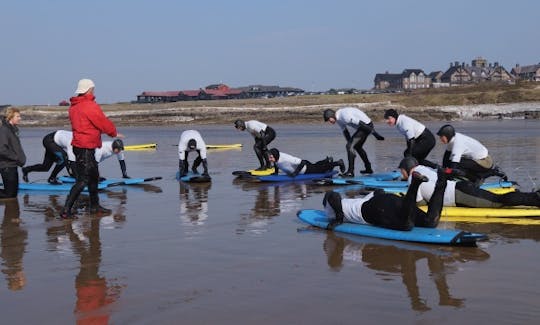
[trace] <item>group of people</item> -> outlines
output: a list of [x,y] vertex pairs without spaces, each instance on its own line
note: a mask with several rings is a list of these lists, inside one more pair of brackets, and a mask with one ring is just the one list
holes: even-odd
[[[62,218],[68,219],[77,217],[74,205],[83,189],[87,186],[89,193],[89,204],[86,209],[91,213],[108,213],[112,211],[100,205],[98,193],[99,174],[98,163],[114,154],[118,156],[123,177],[128,178],[124,157],[122,153],[124,146],[122,141],[123,135],[118,132],[113,122],[107,118],[95,100],[95,83],[89,79],[82,79],[78,81],[75,96],[70,98],[69,117],[72,131],[59,130],[48,134],[43,138],[43,145],[45,149],[45,155],[42,163],[25,167],[26,157],[18,135],[18,125],[21,119],[20,111],[15,108],[6,108],[0,129],[0,172],[5,187],[0,190],[0,198],[13,198],[17,196],[19,185],[18,167],[22,167],[23,177],[24,182],[29,182],[28,173],[35,171],[48,171],[55,161],[56,165],[47,181],[54,185],[60,184],[57,178],[58,173],[66,166],[69,174],[76,178],[75,183],[71,188],[60,214]],[[102,142],[101,134],[106,134],[116,140]]]
[[[486,207],[493,208],[524,205],[540,207],[540,190],[531,193],[515,192],[496,194],[482,189],[478,186],[489,176],[497,176],[507,180],[506,176],[494,163],[485,146],[475,139],[455,131],[454,126],[447,124],[441,127],[437,133],[441,142],[447,146],[442,161],[442,166],[426,159],[435,145],[435,137],[423,124],[393,109],[385,110],[384,118],[388,125],[396,127],[406,140],[407,146],[398,167],[401,171],[403,179],[409,182],[407,193],[402,197],[382,191],[375,191],[361,198],[345,199],[337,192],[329,191],[324,195],[323,204],[329,220],[328,230],[346,221],[354,223],[370,224],[386,228],[401,230],[411,230],[414,226],[433,227],[438,225],[443,206]],[[354,159],[356,151],[363,161],[366,168],[360,173],[369,174],[373,172],[368,158],[362,146],[369,134],[373,134],[378,140],[385,140],[374,129],[371,120],[357,108],[347,107],[336,111],[328,109],[323,112],[324,121],[340,126],[347,141],[346,147],[349,164],[348,172],[344,176],[354,176]],[[428,208],[426,213],[417,206],[427,204]],[[353,130],[352,137],[347,127]]]

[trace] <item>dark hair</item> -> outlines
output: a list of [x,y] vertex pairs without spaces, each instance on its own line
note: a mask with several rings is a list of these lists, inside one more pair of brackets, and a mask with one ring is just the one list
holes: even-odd
[[279,150],[275,148],[271,148],[273,149],[268,150],[268,154],[271,154],[277,162],[278,159],[279,161],[280,154]]
[[438,130],[437,135],[440,136],[445,136],[449,142],[455,135],[455,131],[454,127],[448,124],[447,124],[445,125],[444,125]]
[[392,117],[396,119],[397,119],[399,115],[397,111],[394,109],[389,109],[385,111],[384,115],[384,119],[389,119],[387,118]]
[[188,148],[191,149],[195,149],[197,147],[197,143],[195,139],[190,139],[188,142]]
[[119,151],[123,151],[124,149],[124,145],[122,140],[120,139],[115,139],[112,143],[112,148],[113,150],[118,149]]
[[418,161],[415,158],[411,156],[408,156],[401,160],[401,161],[398,166],[398,168],[403,169],[408,173],[406,174],[410,174],[411,169],[419,165]]
[[245,129],[245,122],[243,120],[239,119],[238,119],[234,122],[235,128],[239,129],[237,128]]
[[335,118],[335,111],[331,109],[326,109],[323,113],[323,117],[325,122],[329,120],[331,118]]

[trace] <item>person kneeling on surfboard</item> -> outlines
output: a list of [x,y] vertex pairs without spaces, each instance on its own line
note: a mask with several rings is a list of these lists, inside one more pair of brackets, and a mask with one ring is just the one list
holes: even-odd
[[281,170],[289,176],[294,177],[300,174],[309,174],[326,173],[332,171],[336,167],[340,168],[342,174],[345,170],[345,166],[342,159],[334,162],[332,157],[328,157],[315,163],[312,163],[307,160],[301,159],[280,151],[276,148],[272,148],[267,153],[269,161],[274,164],[275,171],[274,174],[278,174],[279,170]]
[[192,173],[198,174],[197,168],[202,162],[203,166],[203,172],[202,176],[209,176],[208,172],[207,157],[207,152],[206,145],[199,132],[195,130],[187,130],[182,133],[179,142],[178,148],[179,152],[179,171],[180,177],[186,176],[188,172],[189,165],[187,160],[189,152],[195,151],[198,153],[198,157],[194,160],[192,168]]
[[427,177],[417,172],[412,172],[411,183],[405,196],[403,197],[381,191],[376,191],[369,194],[362,198],[352,199],[343,199],[339,193],[332,191],[327,192],[324,197],[323,203],[327,216],[330,221],[326,229],[331,230],[338,225],[344,222],[367,224],[397,230],[409,231],[415,226],[433,228],[437,227],[440,217],[442,209],[443,197],[446,186],[446,177],[444,174],[437,179],[432,199],[429,203],[427,212],[423,211],[416,206],[416,198],[419,186],[424,182],[429,181]]
[[254,120],[244,121],[238,118],[234,123],[236,129],[240,131],[247,130],[255,139],[255,143],[253,148],[259,161],[260,166],[257,170],[264,170],[268,169],[272,167],[270,161],[268,161],[266,153],[268,144],[269,144],[275,139],[276,135],[274,129],[264,123]]
[[[516,191],[503,194],[497,194],[481,188],[471,181],[463,180],[448,180],[448,184],[445,192],[443,206],[452,206],[478,208],[498,208],[506,206],[535,206],[540,207],[540,190],[528,193]],[[419,164],[417,160],[412,157],[406,157],[400,162],[399,167],[402,173],[403,179],[408,179],[411,173],[418,172],[428,177],[430,181],[420,185],[416,200],[419,205],[423,205],[431,200],[438,175],[436,170],[426,166]],[[442,170],[448,174],[456,174],[455,170],[447,168]]]

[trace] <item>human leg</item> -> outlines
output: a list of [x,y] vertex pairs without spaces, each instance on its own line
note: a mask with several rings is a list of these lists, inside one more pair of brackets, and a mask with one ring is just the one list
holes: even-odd
[[360,172],[363,174],[369,174],[373,173],[373,172],[370,161],[369,160],[367,154],[363,148],[363,146],[369,134],[370,133],[366,133],[361,130],[358,130],[352,137],[352,146],[354,149],[358,154],[362,160],[365,166],[365,169]]
[[[418,213],[415,222],[416,226],[432,228],[436,228],[439,222],[442,210],[444,201],[444,194],[447,184],[447,174],[445,174],[443,169],[439,169],[437,175],[437,179],[433,193],[430,200],[428,204],[428,209],[426,213],[422,214]],[[413,178],[415,173],[413,171]],[[421,211],[420,209],[417,210]]]
[[4,187],[3,189],[0,189],[0,198],[13,198],[17,196],[19,184],[19,178],[18,174],[17,167],[5,167],[0,169],[0,174],[2,178]]

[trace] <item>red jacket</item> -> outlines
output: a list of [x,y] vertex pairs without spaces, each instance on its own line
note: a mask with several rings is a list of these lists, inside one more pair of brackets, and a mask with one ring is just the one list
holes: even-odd
[[71,144],[75,147],[89,149],[100,148],[102,144],[101,139],[101,134],[104,133],[112,137],[117,136],[117,131],[115,125],[105,116],[100,107],[95,101],[95,95],[88,93],[87,94],[70,98],[71,106],[69,109],[69,117],[72,125],[73,137]]

